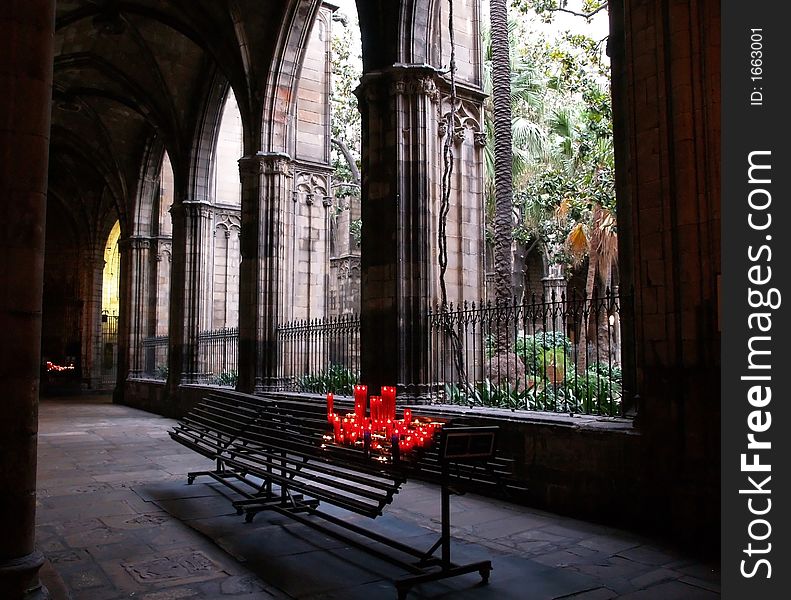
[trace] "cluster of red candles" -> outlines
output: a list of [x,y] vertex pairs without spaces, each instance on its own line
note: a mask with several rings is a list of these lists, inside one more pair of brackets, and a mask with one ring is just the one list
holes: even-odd
[[327,393],[327,419],[333,425],[335,443],[361,447],[365,450],[379,455],[380,460],[388,460],[388,456],[396,461],[400,456],[417,448],[427,447],[432,443],[435,434],[443,425],[439,422],[434,422],[422,417],[413,417],[410,409],[404,409],[402,419],[396,419],[396,389],[392,386],[382,386],[381,395],[368,397],[368,390],[366,385],[355,385],[354,390],[354,412],[341,415],[334,411],[334,397],[332,393]]

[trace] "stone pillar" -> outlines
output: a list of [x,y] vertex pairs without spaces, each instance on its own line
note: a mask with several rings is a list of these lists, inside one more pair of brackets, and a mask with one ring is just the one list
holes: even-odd
[[432,265],[436,260],[430,253],[430,203],[431,173],[435,166],[436,154],[432,152],[431,123],[436,121],[436,105],[438,98],[435,69],[424,66],[403,65],[364,75],[357,92],[362,116],[362,201],[361,380],[374,390],[383,385],[398,385],[401,396],[422,397],[426,391],[422,385],[427,381],[429,337],[427,311],[430,297]]
[[42,597],[44,592],[36,579],[44,557],[34,549],[37,425],[47,177],[53,55],[55,0],[8,0],[0,13],[0,109],[0,150],[4,159],[0,162],[0,294],[0,326],[4,339],[0,347],[0,437],[3,441],[0,455],[0,596],[10,599]]
[[203,321],[203,305],[210,300],[205,295],[206,279],[210,274],[206,268],[206,253],[211,254],[212,242],[212,206],[206,202],[186,201],[174,204],[171,210],[173,225],[169,334],[170,351],[169,356],[168,385],[172,394],[180,383],[199,383],[198,338]]
[[617,0],[609,3],[611,30],[609,44],[613,73],[613,100],[620,265],[620,287],[627,296],[634,290],[633,302],[624,301],[623,355],[625,403],[635,391],[639,392],[638,420],[647,447],[646,461],[650,465],[646,509],[670,517],[682,536],[712,539],[719,535],[720,387],[720,335],[717,325],[718,296],[717,279],[720,269],[720,3],[689,3],[655,0],[632,2]]
[[124,236],[123,229],[118,243],[119,251],[119,310],[117,327],[116,384],[113,394],[114,402],[124,403],[125,384],[130,368],[131,305],[133,301],[133,276],[131,243],[129,238]]
[[82,386],[87,389],[95,389],[101,384],[102,334],[101,315],[102,305],[103,271],[105,263],[103,257],[97,256],[93,252],[82,260],[82,296],[83,300],[82,311]]
[[290,157],[282,153],[259,154],[239,159],[242,188],[242,218],[240,247],[241,253],[239,307],[239,369],[238,390],[249,393],[255,390],[274,389],[278,387],[277,371],[278,363],[277,328],[280,316],[280,293],[283,277],[283,213],[291,191],[292,165]]
[[[135,378],[143,375],[144,365],[144,355],[142,345],[142,339],[146,336],[147,322],[147,317],[150,277],[150,254],[151,242],[148,238],[135,237],[128,239],[126,251],[130,254],[128,263],[130,270],[130,284],[131,298],[129,309],[126,313],[129,318],[128,336],[123,340],[119,335],[119,356],[121,344],[128,344],[128,376]],[[119,381],[119,385],[123,382]]]
[[[144,337],[151,337],[168,335],[168,316],[170,300],[170,291],[171,243],[170,238],[157,237],[152,240],[148,259],[149,263],[149,289],[147,301],[147,317]],[[150,377],[158,374],[160,368],[167,365],[168,355],[168,347],[149,347],[144,350],[143,367],[144,376]]]
[[560,265],[550,265],[550,274],[542,279],[544,296],[544,300],[547,304],[547,321],[545,325],[547,329],[560,332],[566,334],[566,309],[563,300],[566,296],[567,292],[567,284],[566,280],[560,273],[559,269],[552,269]]

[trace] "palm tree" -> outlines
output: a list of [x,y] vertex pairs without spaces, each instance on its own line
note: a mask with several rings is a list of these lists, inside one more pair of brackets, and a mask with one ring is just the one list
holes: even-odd
[[[516,186],[529,175],[537,160],[546,158],[547,150],[547,138],[544,117],[544,100],[546,93],[546,82],[541,79],[532,64],[518,52],[517,21],[511,20],[508,24],[510,83],[509,93],[511,113],[511,134],[512,146],[511,150],[512,180]],[[488,217],[492,217],[494,212],[495,184],[495,138],[493,111],[493,50],[491,30],[486,28],[483,32],[484,56],[483,92],[488,96],[484,105],[485,113],[484,125],[487,143],[484,149],[484,159],[486,175],[486,186],[485,193]]]
[[[594,205],[589,225],[582,222],[577,223],[571,231],[567,239],[568,250],[578,265],[587,254],[588,260],[585,294],[586,302],[590,301],[583,314],[578,343],[578,353],[577,366],[580,371],[587,369],[587,355],[588,329],[591,325],[590,321],[593,316],[608,318],[605,314],[594,305],[593,300],[597,273],[602,287],[606,288],[610,285],[613,268],[616,264],[618,252],[617,239],[617,225],[615,216],[611,211],[597,203]],[[599,327],[602,323],[596,322],[594,326]],[[597,356],[597,360],[602,361],[602,356]],[[601,354],[604,348],[599,348]]]
[[[518,50],[520,41],[516,32],[519,23],[511,19],[508,24],[510,75],[511,136],[512,140],[511,156],[512,180],[514,188],[522,187],[534,171],[536,166],[546,159],[548,147],[544,114],[545,81],[540,78],[532,64]],[[484,149],[485,179],[485,193],[487,220],[493,223],[495,210],[495,138],[493,118],[493,82],[492,78],[493,50],[491,31],[486,28],[483,32],[484,52],[484,69],[483,88],[486,95],[484,124],[487,142]],[[512,221],[509,225],[512,229],[515,221],[525,231],[531,231],[529,241],[523,236],[514,236],[512,263],[512,293],[515,298],[520,299],[524,292],[524,270],[528,254],[538,242],[540,222],[546,215],[538,214],[539,204],[514,201]]]
[[[499,304],[508,303],[512,296],[512,249],[513,205],[511,105],[511,78],[507,5],[507,0],[490,0],[492,67],[492,88],[494,124],[494,172],[495,176],[494,251],[495,301]],[[505,351],[508,346],[507,332],[499,331],[496,336],[496,346],[499,351]]]

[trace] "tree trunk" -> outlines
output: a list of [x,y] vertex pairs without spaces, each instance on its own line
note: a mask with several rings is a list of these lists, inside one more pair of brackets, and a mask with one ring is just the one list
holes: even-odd
[[[495,301],[499,306],[512,302],[512,195],[512,147],[509,44],[507,14],[507,0],[491,0],[490,10],[491,20],[494,138],[495,195],[494,240]],[[496,333],[496,342],[497,354],[509,348],[508,323],[501,319],[502,325]]]
[[587,368],[587,358],[588,330],[592,314],[595,314],[595,307],[592,301],[595,284],[595,278],[598,265],[597,255],[594,250],[589,253],[589,261],[586,280],[585,295],[582,304],[582,313],[580,325],[580,335],[578,345],[577,367],[578,373],[584,373]]

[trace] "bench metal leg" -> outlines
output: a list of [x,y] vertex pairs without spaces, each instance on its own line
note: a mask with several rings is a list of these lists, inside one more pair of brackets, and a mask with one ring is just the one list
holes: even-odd
[[395,584],[398,594],[399,600],[403,600],[413,586],[420,584],[458,576],[469,573],[478,572],[481,578],[483,584],[488,584],[490,573],[492,569],[491,561],[488,560],[464,565],[452,565],[437,571],[409,577],[396,581]]

